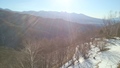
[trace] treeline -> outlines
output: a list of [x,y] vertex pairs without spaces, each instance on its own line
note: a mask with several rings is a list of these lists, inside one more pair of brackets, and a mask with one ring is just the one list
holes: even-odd
[[[29,34],[30,36],[22,38],[22,43],[21,41],[22,48],[14,48],[3,46],[1,48],[0,53],[1,51],[0,56],[1,59],[0,64],[1,62],[0,67],[5,68],[11,68],[9,67],[14,68],[58,68],[60,67],[73,58],[73,56],[75,53],[76,46],[82,44],[86,42],[89,42],[91,37],[92,37],[97,33],[95,28],[95,30],[92,30],[96,27],[93,28],[93,27],[90,28],[89,26],[86,31],[82,31],[82,33],[78,30],[74,30],[67,39],[65,36],[64,38],[62,37],[50,38],[52,39],[48,38],[45,38],[39,39],[36,34],[34,37],[34,34]],[[87,47],[82,46],[80,50],[85,54],[86,51],[88,51],[88,46],[87,49],[84,49]]]
[[102,29],[99,31],[101,32],[99,32],[102,37],[110,38],[115,37],[120,37],[120,12],[113,12],[111,11],[108,15],[108,16],[104,18],[102,25]]
[[16,50],[12,48],[4,47],[0,47],[0,67],[3,68],[58,68],[68,61],[73,57],[75,46],[71,43],[68,41],[63,39],[57,38],[55,39],[49,40],[45,39],[38,41],[40,40],[32,39],[33,40],[29,39],[25,39],[23,42],[24,48],[17,50]]

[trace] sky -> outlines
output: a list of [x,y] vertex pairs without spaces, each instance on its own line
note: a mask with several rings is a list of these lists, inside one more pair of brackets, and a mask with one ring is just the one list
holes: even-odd
[[102,18],[106,15],[111,11],[115,12],[115,11],[119,12],[120,10],[120,0],[0,0],[0,8],[6,9],[4,8],[10,9],[14,11],[32,11],[30,10],[37,11],[42,11],[40,10],[48,11],[52,11],[65,12],[72,13],[76,13],[80,14],[80,13],[93,17],[98,18]]

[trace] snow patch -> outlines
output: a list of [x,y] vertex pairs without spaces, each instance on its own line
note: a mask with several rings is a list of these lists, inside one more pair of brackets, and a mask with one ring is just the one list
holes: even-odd
[[[120,63],[120,38],[118,37],[114,37],[114,39],[105,39],[101,40],[100,38],[95,39],[96,42],[97,40],[97,44],[95,43],[91,43],[90,41],[91,49],[90,48],[89,53],[87,55],[90,57],[86,59],[85,60],[83,56],[81,56],[81,54],[78,49],[79,48],[79,44],[76,48],[76,53],[74,54],[73,61],[71,61],[71,60],[61,67],[62,68],[117,68],[118,65],[116,64]],[[99,46],[105,46],[103,47],[108,48],[107,50],[103,51],[101,51]]]

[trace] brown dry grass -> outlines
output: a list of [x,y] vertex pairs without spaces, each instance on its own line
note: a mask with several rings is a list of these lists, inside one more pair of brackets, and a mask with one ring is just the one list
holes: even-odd
[[120,63],[119,63],[117,68],[120,68]]

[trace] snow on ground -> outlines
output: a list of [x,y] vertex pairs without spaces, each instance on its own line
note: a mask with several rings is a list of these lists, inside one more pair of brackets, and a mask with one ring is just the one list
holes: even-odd
[[[114,37],[114,39],[104,39],[101,41],[100,39],[96,39],[94,43],[92,45],[90,42],[91,48],[92,49],[90,49],[88,54],[86,54],[90,56],[88,57],[90,58],[84,59],[85,58],[81,56],[81,54],[78,49],[80,47],[78,46],[76,47],[76,51],[75,55],[74,55],[72,60],[71,60],[61,67],[62,68],[117,68],[118,63],[120,63],[120,38],[118,37]],[[101,46],[105,46],[103,47],[107,49],[102,51],[100,48]],[[79,59],[76,58],[76,56],[78,56],[79,54]],[[97,44],[95,43],[97,40]]]

